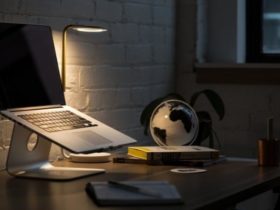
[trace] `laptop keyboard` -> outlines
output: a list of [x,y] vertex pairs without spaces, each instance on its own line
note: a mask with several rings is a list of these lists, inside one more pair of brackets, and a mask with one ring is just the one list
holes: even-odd
[[48,132],[52,132],[82,128],[97,126],[97,124],[93,124],[89,121],[77,115],[70,111],[67,110],[63,111],[55,111],[51,112],[37,113],[20,115],[18,116]]

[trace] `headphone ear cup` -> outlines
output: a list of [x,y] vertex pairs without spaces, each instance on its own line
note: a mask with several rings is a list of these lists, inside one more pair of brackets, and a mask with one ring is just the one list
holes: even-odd
[[211,117],[209,113],[204,111],[201,111],[196,113],[198,117],[199,123],[199,130],[198,135],[196,139],[193,144],[196,145],[200,145],[203,141],[209,137],[212,131],[212,121]]

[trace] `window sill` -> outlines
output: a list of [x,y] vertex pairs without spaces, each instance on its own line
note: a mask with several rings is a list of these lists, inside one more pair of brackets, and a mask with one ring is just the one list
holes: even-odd
[[194,65],[194,70],[196,74],[196,79],[197,83],[204,83],[227,84],[280,84],[280,63],[275,64],[271,63],[255,63],[237,64],[231,63],[233,64],[211,63],[198,63]]

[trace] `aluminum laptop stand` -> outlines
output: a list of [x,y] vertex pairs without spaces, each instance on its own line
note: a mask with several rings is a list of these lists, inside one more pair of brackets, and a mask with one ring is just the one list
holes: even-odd
[[69,180],[92,175],[105,172],[105,169],[82,168],[66,167],[58,167],[51,164],[49,160],[49,155],[52,143],[49,140],[38,134],[37,135],[36,142],[33,143],[34,148],[29,148],[32,143],[30,143],[30,137],[35,134],[29,129],[24,127],[15,122],[10,147],[7,160],[6,168],[9,174],[17,177],[34,178],[56,180]]

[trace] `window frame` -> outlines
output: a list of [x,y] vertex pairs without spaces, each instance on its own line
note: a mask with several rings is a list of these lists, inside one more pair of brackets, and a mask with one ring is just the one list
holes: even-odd
[[[266,54],[262,53],[262,0],[245,0],[246,6],[245,4],[246,20],[245,24],[246,30],[246,40],[245,63],[210,63],[208,62],[204,63],[194,62],[193,69],[195,76],[195,80],[197,84],[217,84],[221,85],[224,84],[247,85],[280,85],[280,54]],[[257,16],[259,20],[255,20]]]
[[262,49],[263,49],[263,0],[246,0],[246,62],[250,63],[254,63],[258,62],[259,63],[280,63],[280,53],[264,53]]

